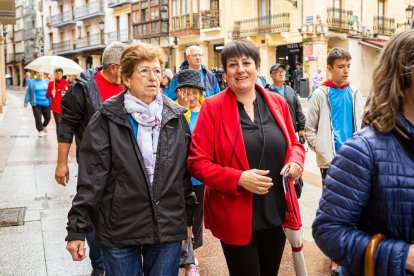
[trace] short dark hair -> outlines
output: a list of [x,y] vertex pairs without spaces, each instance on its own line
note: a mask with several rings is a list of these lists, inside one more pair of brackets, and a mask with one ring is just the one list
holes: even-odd
[[259,50],[256,45],[252,42],[250,41],[240,40],[236,40],[227,44],[222,51],[221,55],[221,59],[223,67],[226,73],[227,67],[227,60],[231,58],[244,56],[252,58],[255,62],[256,68],[260,68],[261,59],[260,55]]
[[63,69],[61,68],[56,68],[54,71],[54,73],[59,72],[63,73]]
[[351,54],[346,50],[342,48],[336,47],[334,48],[333,48],[329,51],[327,59],[327,64],[332,67],[336,59],[346,60],[348,61],[352,59]]

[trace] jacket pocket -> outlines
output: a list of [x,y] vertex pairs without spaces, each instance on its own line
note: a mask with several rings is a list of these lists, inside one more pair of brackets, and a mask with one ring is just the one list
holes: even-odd
[[122,198],[124,187],[124,186],[121,182],[117,181],[116,182],[115,187],[113,195],[112,204],[109,215],[109,222],[111,226],[116,225],[120,218],[121,214]]

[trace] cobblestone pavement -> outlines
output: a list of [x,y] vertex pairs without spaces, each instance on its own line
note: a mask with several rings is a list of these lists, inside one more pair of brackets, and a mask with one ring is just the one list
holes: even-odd
[[[57,144],[53,117],[48,129],[48,135],[42,138],[38,138],[31,107],[23,108],[23,101],[24,93],[21,89],[7,90],[7,105],[4,112],[0,114],[0,208],[19,207],[27,207],[24,226],[4,227],[0,229],[0,275],[88,275],[91,270],[89,259],[77,263],[73,262],[65,249],[66,223],[66,217],[76,190],[76,164],[74,156],[74,146],[72,147],[69,164],[71,177],[68,185],[64,188],[54,182],[54,172],[57,154]],[[311,233],[311,226],[321,193],[320,178],[313,154],[308,152],[305,167],[304,179],[306,184],[300,202],[303,220],[304,242],[304,253],[309,275],[329,275],[329,260],[322,254],[313,241]],[[219,242],[206,229],[204,244],[196,253],[200,263],[201,275],[228,275],[226,265]],[[287,244],[279,275],[294,275],[291,259],[291,251]],[[179,275],[185,275],[182,270]]]

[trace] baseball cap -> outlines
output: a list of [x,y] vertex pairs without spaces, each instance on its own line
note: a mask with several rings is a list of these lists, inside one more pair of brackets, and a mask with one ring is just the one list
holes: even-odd
[[277,63],[273,65],[270,69],[270,73],[272,73],[272,72],[280,67],[282,67],[284,69],[286,68],[284,64]]

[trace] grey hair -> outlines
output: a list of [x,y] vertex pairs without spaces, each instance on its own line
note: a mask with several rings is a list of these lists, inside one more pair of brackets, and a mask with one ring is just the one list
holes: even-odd
[[105,48],[105,49],[102,56],[102,64],[104,69],[108,67],[109,65],[114,64],[120,65],[121,56],[124,50],[127,46],[126,44],[119,42],[114,41],[116,42],[113,42]]
[[185,54],[187,56],[189,56],[192,49],[198,49],[202,52],[200,53],[203,53],[203,51],[199,46],[195,45],[192,45],[190,46],[186,49]]

